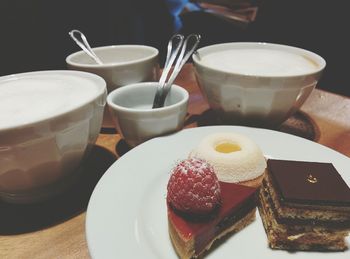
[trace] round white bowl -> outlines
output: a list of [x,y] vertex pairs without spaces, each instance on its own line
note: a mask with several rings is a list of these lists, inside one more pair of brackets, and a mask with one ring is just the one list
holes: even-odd
[[[241,124],[259,126],[275,127],[283,122],[300,108],[315,87],[326,65],[325,60],[317,54],[303,49],[290,46],[268,43],[243,42],[218,44],[200,48],[193,56],[196,79],[212,110],[214,110],[223,123],[230,124]],[[202,60],[205,55],[214,55],[223,51],[231,50],[232,49],[266,49],[282,51],[300,55],[315,64],[315,69],[311,72],[300,73],[293,75],[273,75],[263,76],[231,72],[226,69],[219,69],[207,64]]]
[[129,145],[133,147],[151,138],[175,132],[182,129],[186,117],[189,95],[185,89],[177,85],[172,85],[171,89],[166,98],[164,107],[152,109],[152,105],[158,84],[158,82],[146,82],[142,83],[128,85],[115,90],[108,95],[107,102],[115,124],[118,131]]
[[[89,57],[85,52],[81,51],[69,55],[66,59],[67,67],[70,69],[90,72],[98,75],[105,79],[107,83],[107,89],[108,93],[122,86],[135,83],[147,81],[156,81],[159,75],[158,50],[152,47],[143,45],[114,45],[110,46],[98,47],[92,49],[104,64],[102,65],[96,64],[94,60]],[[103,127],[113,127],[113,123],[108,113],[108,109],[106,109],[103,121]]]
[[[97,139],[101,126],[104,106],[106,102],[106,82],[100,77],[89,73],[76,71],[39,71],[0,77],[0,88],[8,82],[18,81],[24,86],[24,80],[52,80],[59,85],[67,83],[64,78],[73,78],[70,82],[74,88],[74,80],[88,82],[95,91],[85,99],[81,99],[81,102],[38,117],[36,111],[34,118],[28,120],[10,124],[0,124],[0,199],[15,203],[26,203],[40,201],[60,193],[76,179],[79,173],[79,166]],[[42,100],[42,110],[50,104]],[[76,86],[84,89],[84,84]],[[53,95],[57,94],[56,90],[52,90]],[[26,113],[32,116],[32,110]],[[31,109],[30,102],[27,109]],[[72,95],[70,100],[75,100]],[[47,91],[51,94],[49,87]]]

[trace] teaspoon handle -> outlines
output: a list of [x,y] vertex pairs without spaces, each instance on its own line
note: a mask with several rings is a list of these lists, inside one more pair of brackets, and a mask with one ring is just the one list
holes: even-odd
[[[99,58],[92,50],[85,36],[81,31],[77,30],[71,30],[69,33],[70,37],[75,41],[77,45],[83,49],[85,53],[89,55],[97,64],[102,65],[103,63]],[[80,36],[80,39],[79,39],[74,35],[77,34]]]

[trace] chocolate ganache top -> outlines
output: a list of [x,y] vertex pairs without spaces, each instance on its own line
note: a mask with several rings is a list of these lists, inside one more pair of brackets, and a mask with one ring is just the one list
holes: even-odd
[[317,205],[350,207],[350,189],[332,164],[330,163],[296,161],[278,160],[271,159],[267,161],[269,173],[272,177],[274,185],[280,195],[280,200],[282,204],[285,202],[289,202],[308,205]]

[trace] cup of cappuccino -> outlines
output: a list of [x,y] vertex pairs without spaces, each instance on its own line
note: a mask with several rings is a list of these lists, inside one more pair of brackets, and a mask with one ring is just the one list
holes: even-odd
[[222,123],[270,127],[277,127],[300,108],[315,87],[326,65],[325,60],[317,54],[303,49],[290,46],[270,43],[238,42],[212,45],[199,49],[193,56],[196,77],[197,81],[211,108],[215,112]]
[[[142,45],[113,45],[107,46],[93,48],[93,50],[103,63],[102,66],[98,64],[83,51],[79,51],[70,55],[66,59],[68,69],[84,71],[96,74],[102,77],[107,82],[107,91],[109,93],[118,88],[129,84],[147,81],[156,81],[159,73],[158,54],[158,50],[154,47]],[[107,108],[104,110],[103,127],[109,128],[114,126],[112,119]]]
[[41,201],[62,193],[72,184],[79,179],[82,162],[88,157],[89,153],[99,134],[102,122],[103,112],[106,101],[106,83],[102,78],[93,74],[79,71],[53,70],[22,73],[0,77],[0,200],[15,203],[29,203]]

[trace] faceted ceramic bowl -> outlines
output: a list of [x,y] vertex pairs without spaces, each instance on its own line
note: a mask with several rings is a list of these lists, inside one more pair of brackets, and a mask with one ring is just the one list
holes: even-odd
[[[28,120],[6,125],[2,120],[0,127],[0,199],[15,203],[26,203],[40,201],[60,193],[78,178],[79,167],[95,142],[100,131],[103,115],[103,111],[106,100],[106,82],[100,77],[90,73],[75,71],[39,71],[0,77],[0,89],[9,82],[17,81],[24,86],[20,88],[25,92],[26,80],[48,80],[62,86],[67,83],[67,78],[73,78],[69,83],[74,85],[76,81],[80,82],[76,86],[84,90],[84,82],[89,83],[94,90],[89,96],[77,104],[69,105],[63,105],[58,109],[43,114],[38,117],[38,112],[34,113],[30,103],[28,103],[28,110],[26,114],[30,116]],[[48,109],[50,103],[39,96],[39,100],[43,110]],[[50,90],[49,84],[45,92],[58,96],[56,90]],[[81,91],[75,91],[75,96],[69,96],[72,103]],[[18,95],[22,94],[23,98],[28,95],[17,92],[15,88],[13,92]],[[16,112],[11,115],[15,118],[17,110],[11,109]],[[67,97],[61,103],[67,102]],[[14,100],[25,100],[19,98]]]
[[[196,79],[212,110],[214,110],[223,123],[230,124],[242,124],[256,126],[276,127],[283,122],[300,108],[315,87],[325,67],[326,63],[324,59],[316,54],[306,50],[290,46],[275,44],[246,42],[248,43],[228,43],[213,45],[201,48],[193,56]],[[223,51],[234,49],[257,49],[255,48],[285,51],[303,56],[315,65],[314,71],[306,73],[301,73],[289,76],[278,75],[274,76],[260,76],[245,74],[239,74],[214,68],[201,60],[207,55],[214,55]]]

